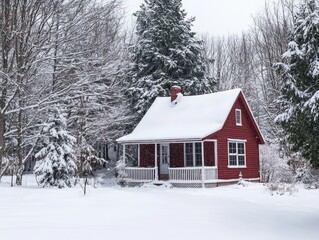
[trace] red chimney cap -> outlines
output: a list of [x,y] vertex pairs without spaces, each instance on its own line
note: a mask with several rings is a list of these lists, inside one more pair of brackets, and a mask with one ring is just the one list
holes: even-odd
[[172,87],[171,85],[171,89],[181,89],[181,87],[177,85],[173,85]]
[[171,102],[172,102],[177,98],[177,94],[180,93],[181,93],[181,87],[180,87],[176,85],[175,85],[170,88]]

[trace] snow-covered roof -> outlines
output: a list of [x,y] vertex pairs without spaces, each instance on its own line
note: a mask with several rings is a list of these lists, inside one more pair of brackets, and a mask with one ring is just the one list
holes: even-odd
[[176,105],[171,105],[171,97],[157,97],[155,101],[132,133],[117,139],[118,142],[122,143],[166,141],[191,140],[199,140],[223,128],[223,126],[241,90],[240,88],[226,91],[202,95],[190,96],[182,96]]

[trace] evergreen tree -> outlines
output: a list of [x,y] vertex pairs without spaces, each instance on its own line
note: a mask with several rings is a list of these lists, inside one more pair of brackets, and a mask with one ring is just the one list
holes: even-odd
[[153,101],[158,96],[167,96],[170,86],[174,85],[178,85],[182,88],[184,95],[193,95],[207,93],[213,91],[214,87],[213,81],[207,75],[207,68],[208,60],[204,58],[203,49],[203,42],[195,38],[195,33],[191,31],[192,23],[195,18],[186,19],[186,13],[182,8],[181,0],[145,0],[140,9],[135,15],[137,18],[137,41],[135,45],[130,48],[132,64],[132,69],[129,90],[129,94],[132,99],[132,104],[135,111],[141,116],[149,108]]
[[284,86],[282,90],[281,103],[283,108],[283,112],[276,119],[282,126],[286,134],[288,142],[292,145],[292,150],[301,154],[304,158],[309,160],[313,167],[319,168],[319,58],[319,10],[315,0],[305,0],[301,5],[299,10],[295,17],[295,23],[290,42],[288,46],[288,50],[283,56],[285,63],[279,63],[278,65],[283,77],[284,82]]
[[81,142],[81,144],[77,147],[79,147],[78,154],[78,168],[80,177],[82,177],[86,178],[93,175],[93,171],[97,170],[99,168],[103,167],[103,164],[108,162],[105,159],[97,157],[95,149],[89,144],[88,144],[86,140],[83,136]]
[[75,162],[76,158],[74,154],[74,150],[75,138],[69,134],[66,130],[66,120],[62,113],[57,109],[55,109],[52,114],[43,130],[44,133],[48,135],[47,140],[44,144],[45,145],[36,155],[37,162],[34,169],[34,172],[37,178],[38,183],[43,187],[50,186],[56,186],[62,188],[66,186],[71,187],[71,181],[74,176],[77,169]]
[[83,187],[84,195],[86,194],[87,189],[88,179],[89,177],[93,177],[93,171],[97,170],[97,169],[102,167],[104,163],[108,163],[107,162],[106,160],[102,158],[98,158],[96,155],[96,151],[94,149],[91,145],[87,143],[86,139],[83,136],[78,147],[78,163],[79,177],[85,178],[84,179],[84,183]]

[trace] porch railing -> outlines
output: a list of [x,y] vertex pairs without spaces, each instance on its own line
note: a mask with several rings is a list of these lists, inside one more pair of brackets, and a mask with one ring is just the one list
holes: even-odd
[[154,181],[155,180],[156,172],[156,168],[150,168],[132,167],[126,167],[125,170],[126,175],[127,173],[127,178],[131,179],[131,181],[140,182],[150,181]]
[[204,168],[205,172],[205,179],[206,181],[213,180],[217,179],[217,168],[215,167],[206,167]]
[[[169,168],[169,180],[172,182],[183,182],[198,183],[202,182],[202,172],[203,168],[201,167],[185,167],[181,168]],[[204,175],[204,181],[207,182],[216,179],[216,174],[217,170],[216,167],[204,167],[205,174]]]
[[[208,182],[217,179],[217,167],[183,167],[181,168],[169,168],[169,181],[173,182],[177,182],[184,183],[182,182],[194,183],[198,183],[202,182],[202,170],[204,169],[205,172],[204,177],[204,182]],[[127,177],[133,182],[142,182],[155,181],[157,173],[156,168],[152,168],[130,167],[126,167],[125,170]]]

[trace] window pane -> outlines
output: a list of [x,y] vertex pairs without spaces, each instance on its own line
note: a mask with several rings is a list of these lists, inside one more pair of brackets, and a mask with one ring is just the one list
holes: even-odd
[[186,162],[186,166],[193,166],[193,144],[191,143],[186,143],[185,146],[185,154]]
[[230,155],[229,158],[229,165],[232,166],[236,166],[237,165],[236,156],[237,155]]
[[193,165],[193,159],[186,159],[186,167],[192,167]]
[[169,150],[168,146],[166,146],[162,145],[162,164],[168,164],[168,148]]
[[202,166],[202,155],[200,154],[195,154],[196,161],[195,164],[197,166]]
[[202,166],[202,144],[200,143],[195,143],[195,166]]
[[229,153],[236,153],[236,143],[230,142],[229,143]]
[[241,155],[239,155],[238,158],[238,165],[242,165],[241,166],[245,165],[245,156]]
[[185,155],[186,159],[186,166],[193,166],[193,153],[186,153],[186,157]]
[[185,145],[186,149],[186,153],[193,153],[193,144],[191,143],[186,143]]
[[201,143],[195,143],[195,153],[201,153]]
[[238,154],[245,154],[245,152],[244,143],[238,143]]

